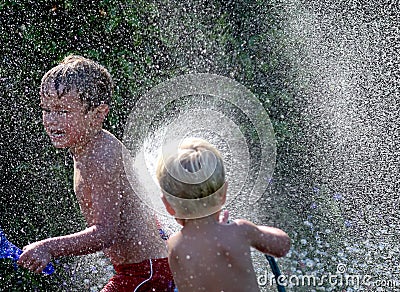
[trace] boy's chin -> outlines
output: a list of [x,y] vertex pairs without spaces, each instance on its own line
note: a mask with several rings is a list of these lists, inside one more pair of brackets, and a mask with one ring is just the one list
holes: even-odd
[[52,144],[55,148],[60,149],[70,148],[70,146],[65,144],[65,143],[60,142],[56,141],[51,141]]

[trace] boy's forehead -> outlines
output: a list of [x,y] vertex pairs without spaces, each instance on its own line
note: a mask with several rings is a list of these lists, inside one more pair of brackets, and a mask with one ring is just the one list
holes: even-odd
[[41,106],[65,106],[69,107],[78,108],[83,107],[83,105],[77,93],[73,91],[67,92],[63,94],[60,96],[56,90],[49,90],[46,94],[41,96]]

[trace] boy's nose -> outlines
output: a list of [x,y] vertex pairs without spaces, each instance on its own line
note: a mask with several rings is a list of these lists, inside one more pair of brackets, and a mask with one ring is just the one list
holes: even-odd
[[43,124],[46,125],[54,125],[58,123],[58,120],[56,116],[54,115],[56,114],[50,113],[45,113],[43,116]]

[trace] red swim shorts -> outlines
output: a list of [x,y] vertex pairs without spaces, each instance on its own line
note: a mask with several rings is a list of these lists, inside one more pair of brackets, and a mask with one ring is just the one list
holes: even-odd
[[107,285],[100,292],[135,292],[133,291],[142,292],[146,291],[163,292],[173,292],[175,287],[172,274],[170,270],[167,258],[162,258],[158,259],[150,259],[137,263],[114,266],[116,273],[109,281]]

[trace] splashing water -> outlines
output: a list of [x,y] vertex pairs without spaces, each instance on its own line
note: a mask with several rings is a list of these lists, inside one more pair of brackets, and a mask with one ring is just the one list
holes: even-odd
[[[142,199],[159,213],[165,215],[166,211],[159,197],[160,191],[154,178],[156,161],[160,152],[164,151],[163,147],[173,141],[182,141],[185,137],[195,136],[209,140],[222,152],[224,162],[227,167],[227,180],[229,184],[229,189],[226,206],[235,212],[246,210],[258,200],[264,192],[272,176],[275,164],[276,146],[274,132],[268,117],[260,103],[248,89],[231,79],[216,75],[208,74],[188,74],[169,80],[155,87],[140,100],[131,114],[126,127],[124,137],[124,143],[136,159],[136,172],[148,190],[137,191],[138,194],[148,194]],[[128,159],[125,164],[128,174],[131,161]],[[250,122],[251,130],[244,128],[245,122]],[[252,211],[245,214],[246,219],[252,216]],[[173,104],[173,111],[167,108]],[[138,188],[133,181],[132,188]],[[250,147],[255,143],[257,147]]]
[[[400,181],[398,169],[399,155],[397,147],[399,136],[398,82],[399,48],[398,18],[393,16],[399,13],[398,7],[378,2],[361,2],[311,1],[284,1],[285,10],[283,32],[286,45],[285,53],[292,65],[288,72],[297,88],[297,102],[294,108],[299,115],[298,122],[303,131],[295,143],[308,149],[302,153],[303,164],[299,169],[308,169],[305,178],[298,178],[315,183],[309,187],[307,206],[304,210],[304,224],[312,235],[306,239],[300,234],[292,233],[295,240],[292,253],[287,257],[293,259],[288,270],[293,274],[315,274],[331,273],[337,276],[343,275],[371,276],[370,284],[359,282],[360,286],[348,285],[347,291],[369,291],[369,289],[387,291],[399,286],[398,270],[399,262],[394,255],[399,249],[397,237],[399,217],[397,212],[399,201],[395,185]],[[293,199],[303,199],[306,192],[289,185],[294,192]],[[327,290],[336,291],[334,286],[325,285]],[[300,263],[296,264],[295,257]]]
[[[180,121],[200,121],[207,126],[189,134],[203,136],[227,154],[225,158],[230,172],[242,170],[246,173],[230,185],[240,191],[232,195],[229,209],[235,207],[234,216],[242,216],[279,227],[288,232],[294,243],[288,257],[278,260],[282,271],[286,276],[307,275],[320,276],[343,271],[337,264],[346,264],[348,274],[362,273],[391,279],[399,274],[398,214],[399,150],[399,53],[399,6],[392,1],[334,1],[272,0],[267,3],[262,1],[221,1],[223,10],[215,12],[216,2],[205,9],[192,1],[164,1],[151,20],[161,37],[146,43],[146,48],[133,46],[138,41],[114,42],[121,37],[112,33],[113,20],[107,18],[108,33],[100,33],[93,23],[74,37],[65,32],[64,20],[41,12],[47,10],[36,2],[34,10],[18,2],[13,14],[22,16],[15,24],[6,24],[12,15],[3,14],[5,41],[8,34],[13,35],[5,46],[0,82],[5,91],[5,109],[2,113],[2,142],[9,146],[2,148],[1,155],[15,156],[10,163],[4,163],[4,177],[14,181],[3,188],[5,204],[17,202],[23,213],[32,212],[31,220],[40,216],[46,204],[54,208],[66,193],[72,192],[64,186],[64,173],[60,173],[58,182],[46,185],[48,190],[57,189],[61,195],[55,196],[37,186],[53,181],[56,166],[40,165],[37,161],[45,161],[49,156],[37,151],[45,143],[30,98],[37,95],[37,73],[62,56],[54,55],[58,49],[62,55],[69,51],[87,53],[92,49],[92,56],[107,60],[116,76],[118,98],[131,91],[124,85],[132,83],[141,88],[156,76],[169,76],[184,73],[210,72],[234,78],[257,94],[272,115],[277,136],[279,157],[271,188],[249,209],[249,201],[241,195],[252,190],[258,174],[259,136],[245,126],[246,116],[231,103],[216,104],[206,110],[214,119],[200,117],[205,108],[193,107],[190,96],[183,102],[173,101],[166,105],[166,114],[154,114],[160,119],[153,122],[155,136],[143,138],[142,165],[149,174],[149,182],[156,187],[152,175],[157,154],[153,147],[161,147],[157,137],[165,137],[165,128],[188,134],[187,129],[179,127]],[[177,48],[169,58],[174,61],[174,74],[160,70],[150,72],[151,67],[164,68],[162,62],[145,66],[147,49],[160,60],[172,48]],[[74,27],[84,26],[89,18],[78,11],[60,8],[50,13],[80,20]],[[216,126],[220,123],[239,136],[234,144],[235,135],[225,140],[218,138],[227,135],[209,128],[206,121]],[[97,272],[106,266],[102,258],[87,256],[77,267],[97,265]],[[261,277],[266,271],[264,258],[254,252],[256,273]],[[336,292],[338,288],[327,283],[318,287],[296,287],[296,291],[324,290]],[[74,277],[77,286],[84,282],[83,286],[100,284],[98,272],[89,284]],[[286,124],[294,138],[285,140],[279,127]],[[60,233],[61,227],[44,229],[45,234]],[[118,67],[123,67],[131,73],[125,80]],[[119,29],[126,36],[142,34],[139,26],[134,34]],[[14,213],[10,211],[2,218],[11,223]],[[78,38],[77,45],[57,41]],[[41,25],[45,14],[54,25]],[[85,10],[98,12],[93,1],[90,8],[81,5]],[[17,231],[27,224],[12,222]],[[364,291],[379,291],[379,287],[364,287]],[[349,292],[363,288],[341,287]],[[163,43],[166,38],[166,46],[152,47],[155,43]],[[52,222],[51,226],[64,226],[64,222]],[[260,285],[262,291],[271,291],[267,285]],[[31,199],[15,194],[30,193]],[[165,119],[169,122],[164,129],[160,125]],[[56,40],[45,36],[50,33],[56,35]],[[51,43],[51,54],[45,48]],[[283,67],[275,66],[280,62],[285,63]],[[153,105],[153,109],[159,110],[159,105]],[[27,172],[40,174],[26,176]],[[118,59],[123,49],[124,57]],[[39,184],[36,177],[43,177]],[[8,258],[9,252],[1,251]],[[191,106],[184,107],[187,100]],[[72,209],[62,213],[71,214]]]

